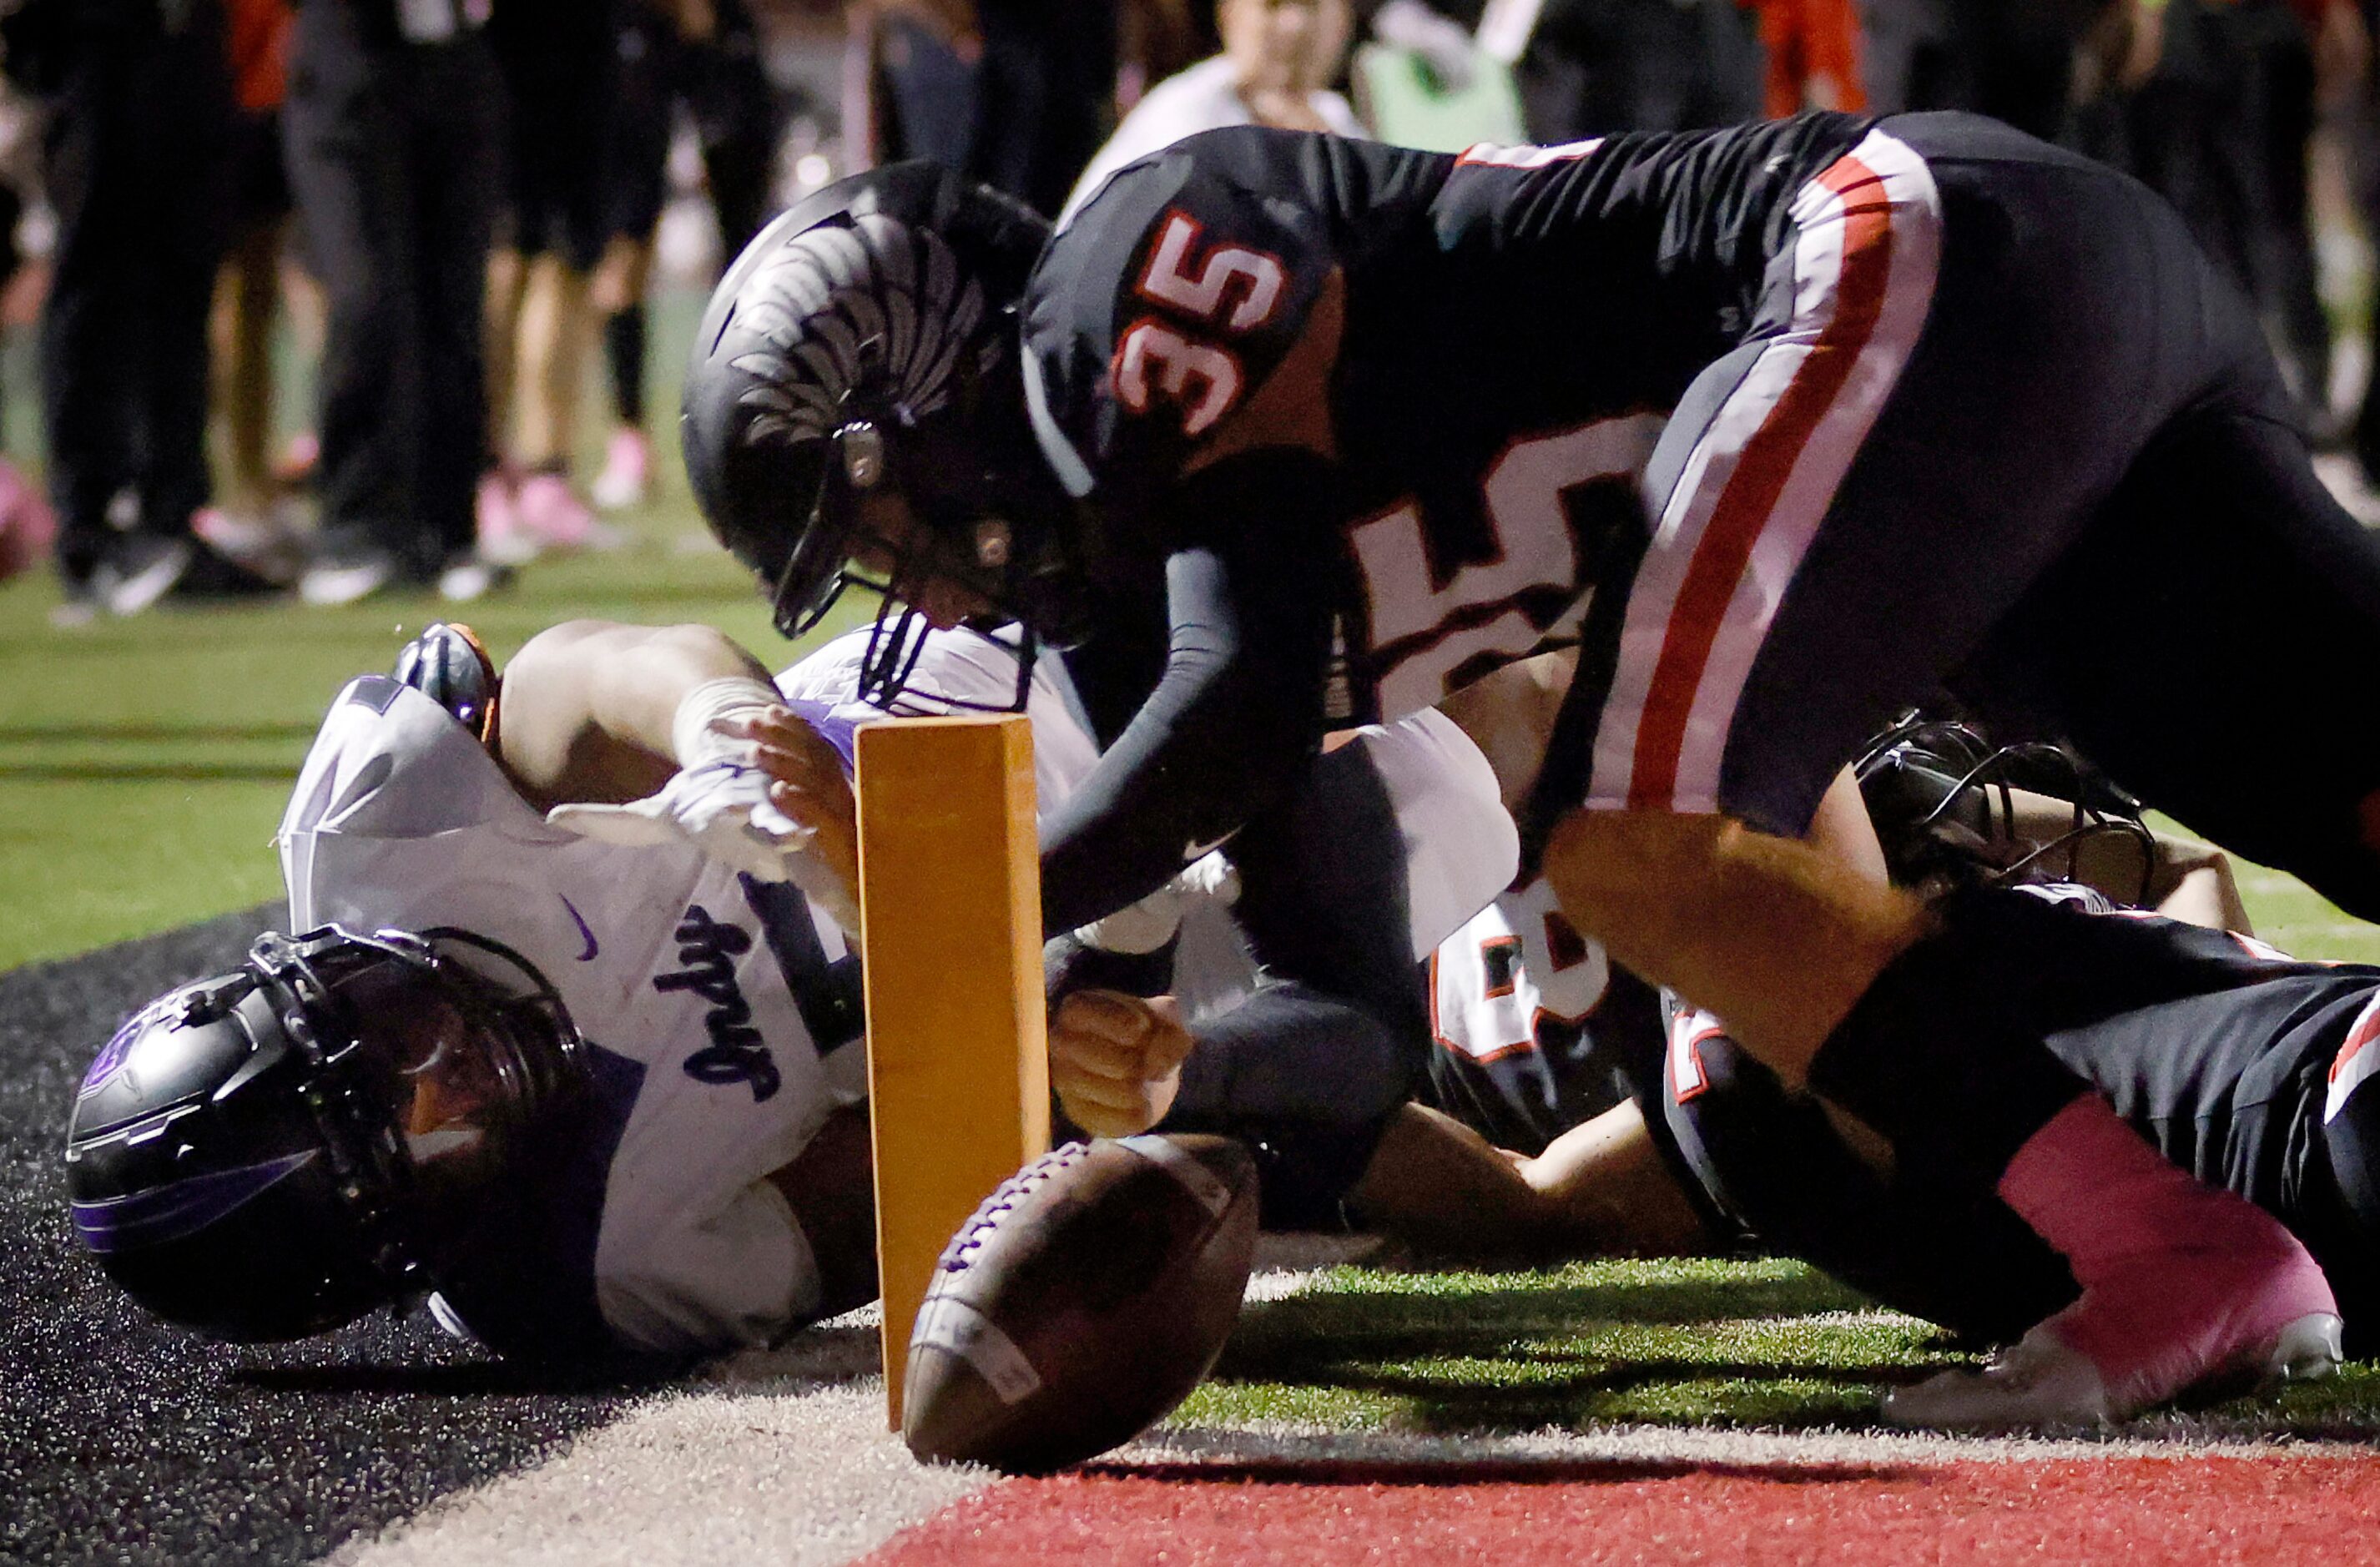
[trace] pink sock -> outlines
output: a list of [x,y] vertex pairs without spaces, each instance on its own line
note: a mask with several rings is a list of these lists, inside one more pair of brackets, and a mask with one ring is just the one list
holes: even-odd
[[2287,1228],[2242,1197],[2204,1184],[2167,1160],[2093,1092],[2073,1100],[2021,1148],[1998,1183],[1998,1194],[2069,1262],[2083,1294],[2049,1321],[2051,1331],[2097,1367],[2113,1403],[2129,1407],[2161,1401],[2266,1343],[2278,1330],[2303,1316],[2338,1310],[2321,1269]]

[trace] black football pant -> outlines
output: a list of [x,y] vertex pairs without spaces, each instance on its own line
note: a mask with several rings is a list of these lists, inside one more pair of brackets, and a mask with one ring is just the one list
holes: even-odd
[[[2325,1269],[2359,1345],[2380,1343],[2380,1092],[2354,1085],[2334,1107],[2325,1091],[2373,993],[2374,971],[2248,962],[2227,937],[2170,925],[2054,908],[2022,892],[1968,894],[1968,935],[1989,934],[2010,962],[2003,989],[2018,1027],[2002,1037],[2000,1067],[1966,1082],[1951,1120],[1989,1122],[2042,1080],[2045,1065],[2097,1093],[2178,1167],[2255,1203],[2293,1230]],[[1900,1146],[1888,1177],[1856,1157],[1812,1098],[1787,1092],[1773,1075],[1723,1035],[1694,1039],[1690,1064],[1672,1055],[1657,1083],[1637,1075],[1634,1088],[1648,1119],[1666,1122],[1683,1166],[1718,1209],[1773,1247],[1803,1257],[1881,1301],[1981,1339],[2007,1341],[2073,1298],[2075,1285],[2062,1261],[1973,1173],[1948,1172],[1930,1146]],[[1946,996],[1935,1038],[1915,1032],[1900,1042],[1907,1052],[1925,1052],[1956,1022]]]
[[135,528],[178,537],[207,501],[208,321],[216,272],[226,242],[233,103],[222,12],[215,0],[201,0],[170,30],[150,6],[92,6],[68,25],[71,43],[47,129],[45,182],[58,225],[54,273],[41,325],[41,358],[50,489],[60,521],[58,565],[69,580],[85,580],[107,551],[110,501],[128,487],[139,500]]
[[[1834,771],[1893,714],[1948,687],[2003,734],[2067,738],[2129,791],[2248,858],[2292,871],[2354,913],[2380,917],[2380,549],[2319,482],[2257,319],[2206,261],[2172,210],[2133,180],[1973,115],[1903,115],[1881,125],[1923,157],[1941,196],[1941,260],[1922,335],[1842,479],[1768,626],[1738,701],[1718,784],[1720,808],[1765,828],[1797,832]],[[1730,388],[1724,359],[1691,388],[1655,456],[1656,473]]]
[[468,31],[452,43],[423,46],[369,37],[354,4],[316,2],[299,8],[284,127],[290,170],[310,261],[327,296],[329,317],[320,380],[321,495],[325,542],[334,552],[375,545],[392,551],[414,575],[427,577],[474,544],[474,498],[487,428],[482,314],[492,217],[499,172],[500,89],[481,39]]

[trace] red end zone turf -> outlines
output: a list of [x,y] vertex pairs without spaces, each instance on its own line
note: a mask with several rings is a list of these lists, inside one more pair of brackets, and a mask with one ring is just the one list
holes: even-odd
[[991,1487],[896,1537],[867,1561],[873,1567],[933,1563],[1298,1563],[1425,1561],[1582,1564],[1680,1561],[1825,1563],[1828,1567],[1931,1562],[2245,1563],[2380,1561],[2380,1459],[2295,1457],[2203,1458],[1788,1466],[1555,1463],[1530,1466],[1120,1465]]

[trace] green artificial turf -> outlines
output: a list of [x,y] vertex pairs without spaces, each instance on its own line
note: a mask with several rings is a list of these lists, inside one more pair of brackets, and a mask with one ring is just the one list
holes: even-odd
[[[672,450],[666,450],[656,504],[621,518],[630,541],[623,551],[533,564],[511,594],[455,613],[417,596],[331,612],[282,604],[206,612],[164,612],[67,632],[46,624],[55,591],[44,573],[0,585],[0,972],[277,898],[280,881],[268,840],[324,705],[349,676],[386,665],[425,622],[450,613],[475,626],[501,659],[542,626],[574,616],[711,623],[780,663],[795,653],[771,632],[747,577],[703,535]],[[1876,1309],[1795,1263],[1693,1260],[1589,1263],[1536,1274],[1413,1273],[1333,1269],[1295,1297],[1251,1307],[1217,1373],[1174,1417],[1188,1426],[1284,1420],[1349,1429],[1520,1431],[1590,1421],[1648,1420],[1769,1426],[1868,1424],[1877,1384],[1946,1362],[1948,1352],[1926,1325]],[[2266,938],[2307,956],[2380,959],[2380,933],[2344,916],[2288,877],[2243,867],[2242,888]],[[2339,1379],[2228,1417],[2304,1433],[2380,1434],[2380,1368],[2358,1364]],[[676,366],[698,301],[678,298],[656,311],[656,366]],[[661,386],[653,406],[674,407],[674,386]]]
[[[524,569],[516,589],[479,604],[450,609],[421,593],[337,610],[310,610],[292,601],[204,611],[164,610],[69,630],[47,624],[57,593],[48,573],[30,573],[0,586],[0,970],[164,929],[278,897],[280,878],[269,842],[297,769],[331,697],[354,674],[387,668],[400,646],[432,618],[460,618],[480,632],[501,660],[541,627],[575,616],[712,623],[780,665],[796,651],[774,635],[747,574],[710,542],[690,501],[665,420],[655,503],[616,518],[629,541],[619,552],[540,561]],[[675,370],[700,301],[686,294],[664,299],[655,312],[654,365]],[[674,408],[674,383],[654,387],[653,407]],[[603,431],[589,419],[589,472]]]
[[[1774,1428],[1874,1427],[1878,1389],[1966,1359],[1930,1324],[1866,1305],[1861,1297],[1794,1261],[1701,1259],[1592,1262],[1526,1273],[1417,1273],[1343,1267],[1325,1270],[1296,1295],[1249,1306],[1215,1372],[1170,1419],[1176,1427],[1228,1427],[1278,1422],[1350,1431],[1509,1434],[1594,1423],[1650,1422]],[[2380,1435],[2380,1367],[2356,1362],[2332,1380],[2292,1388],[2275,1400],[2240,1399],[2192,1414],[2195,1428],[2222,1433],[2270,1431],[2366,1439]]]
[[204,611],[163,611],[67,631],[46,624],[56,592],[44,574],[18,578],[0,591],[0,966],[74,953],[263,901],[278,893],[278,873],[268,842],[295,773],[330,698],[354,674],[387,668],[399,647],[430,620],[452,615],[475,626],[501,659],[543,626],[579,615],[644,621],[699,620],[722,626],[769,658],[791,654],[771,631],[746,575],[709,543],[674,472],[659,504],[625,519],[632,543],[617,553],[532,564],[510,594],[454,611],[421,594],[336,610],[311,610],[291,603]]

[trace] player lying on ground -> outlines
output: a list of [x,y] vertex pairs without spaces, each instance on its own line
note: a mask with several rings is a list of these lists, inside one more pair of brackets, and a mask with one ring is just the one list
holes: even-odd
[[[1962,1192],[1896,1177],[1888,1148],[1834,1107],[1787,1090],[1703,1013],[1663,1002],[1566,929],[1541,882],[1505,895],[1441,947],[1432,962],[1433,1099],[1449,1113],[1412,1105],[1392,1121],[1348,1198],[1359,1221],[1410,1237],[1441,1256],[1487,1259],[1699,1250],[1735,1235],[1812,1260],[1881,1300],[1984,1341],[2010,1342],[2075,1298],[2070,1269],[1988,1190]],[[1822,803],[1816,844],[1878,877],[1885,864],[1964,869],[1953,894],[2010,926],[2028,950],[2022,999],[2052,1054],[2083,1076],[2176,1165],[2258,1204],[2307,1244],[2338,1290],[2351,1342],[2368,1353],[2380,1321],[2380,1095],[2361,1091],[2380,1023],[2380,968],[2296,962],[2239,932],[2117,908],[2099,890],[2055,881],[1990,892],[2011,864],[2067,872],[2089,863],[2126,895],[2164,889],[2168,910],[2237,908],[2222,858],[2104,816],[2077,832],[2073,801],[1987,787],[2010,770],[1948,725],[1899,736],[1862,767],[1885,844],[1839,794]],[[2098,1390],[2061,1381],[2034,1342],[1996,1364],[1981,1398],[1964,1375],[1887,1398],[1889,1417],[1932,1427],[2083,1419],[2103,1414]],[[2000,1385],[2039,1378],[2017,1398]],[[1482,703],[1463,710],[1478,735]]]
[[[2348,1347],[2368,1354],[2380,1333],[2380,1099],[2362,1088],[2373,1067],[2365,1048],[2380,1026],[2380,968],[2338,964],[2304,964],[2231,930],[2117,909],[2095,892],[2067,884],[1985,892],[1999,865],[2064,866],[2017,840],[1970,838],[1964,886],[1948,894],[1966,902],[2025,955],[2016,995],[2052,1055],[2089,1080],[2130,1125],[2204,1182],[2228,1187],[2287,1224],[2324,1268],[2347,1325]],[[1670,1171],[1689,1177],[1644,1212],[1675,1213],[1688,1193],[1728,1228],[1748,1228],[1762,1243],[1803,1257],[1888,1303],[1986,1341],[2006,1342],[2074,1298],[2069,1268],[1990,1193],[1899,1178],[1888,1148],[1807,1095],[1794,1095],[1726,1038],[1722,1024],[1690,1008],[1672,1008],[1666,1051],[1649,1074],[1635,1050],[1635,1100],[1610,1120],[1633,1123],[1637,1142],[1671,1157],[1638,1177],[1639,1188]],[[2007,1355],[1981,1388],[1963,1376],[1894,1394],[1889,1415],[1914,1424],[2001,1423],[2092,1411],[2090,1391],[2061,1385],[2037,1338]],[[1894,863],[1941,862],[1924,811],[1871,772],[1870,796]],[[2167,910],[2234,904],[2212,863],[2177,856]],[[2104,859],[2107,886],[2134,896],[2143,879],[2125,833],[2096,840],[2126,851]],[[1463,970],[1440,986],[1440,1007],[1471,1005],[1492,1018]],[[2073,813],[2054,806],[2036,814],[2062,834]],[[1993,804],[1973,785],[1961,792],[1978,817]],[[1562,1172],[1592,1188],[1592,1171],[1574,1162]],[[1602,1128],[1599,1140],[1628,1143],[1626,1125]],[[2040,1380],[2004,1398],[2002,1384]]]
[[[876,172],[819,194],[755,241],[714,298],[687,390],[687,463],[712,526],[759,575],[786,630],[812,624],[848,579],[885,581],[908,609],[884,617],[870,684],[897,687],[913,628],[996,610],[1057,639],[1093,632],[1161,647],[1143,703],[1044,835],[1045,918],[1063,930],[1144,896],[1286,787],[1331,722],[1411,711],[1546,645],[1584,649],[1528,824],[1563,911],[1630,966],[1718,1010],[1782,1081],[1814,1085],[1885,1136],[1904,1169],[2000,1192],[2071,1263],[2085,1293],[2062,1319],[2120,1408],[2161,1399],[2240,1352],[2289,1369],[2291,1330],[2316,1328],[2335,1304],[2312,1261],[2279,1235],[2234,1236],[2235,1268],[2149,1264],[2107,1233],[2173,1234],[2154,1150],[2125,1136],[2082,1078],[2023,1039],[1998,929],[1849,876],[1791,840],[1853,750],[1885,718],[1947,684],[1973,705],[2063,732],[2134,792],[2226,845],[2296,872],[2353,910],[2380,911],[2380,725],[2331,722],[2321,683],[2263,680],[2265,666],[2365,670],[2380,635],[2380,553],[2316,481],[2253,315],[2216,279],[2172,213],[2134,182],[1985,120],[1815,115],[1727,130],[1443,156],[1251,128],[1199,136],[1120,172],[1054,237],[996,198],[916,165]],[[2128,602],[2213,630],[2179,647],[2126,621]]]
[[[1665,1040],[1662,998],[1572,929],[1542,878],[1507,891],[1432,954],[1428,977],[1433,1039],[1427,1091],[1392,1124],[1357,1199],[1365,1223],[1441,1255],[1487,1260],[1673,1251],[1696,1245],[1712,1221],[1681,1195],[1659,1092]],[[2148,831],[2068,755],[2041,747],[1996,751],[1966,726],[1939,723],[1897,727],[1821,803],[1809,841],[1864,873],[1932,893],[1985,878],[2087,882],[2115,898],[2214,929],[2250,930],[2226,856],[2203,845]],[[1448,709],[1494,751],[1510,799],[1525,794],[1537,748],[1524,742],[1564,655],[1548,655],[1470,688]],[[2012,785],[2010,777],[2058,791],[2048,795]]]
[[[621,1352],[681,1356],[760,1343],[874,1294],[858,972],[837,912],[851,906],[850,731],[881,712],[848,704],[866,636],[832,643],[769,685],[750,658],[716,632],[576,624],[532,638],[497,683],[467,634],[437,626],[405,650],[395,677],[364,676],[340,694],[302,771],[279,835],[294,928],[421,933],[267,941],[245,972],[176,990],[131,1020],[96,1061],[79,1097],[68,1154],[78,1230],[116,1278],[162,1316],[234,1340],[300,1337],[434,1286],[442,1316],[505,1354],[580,1360]],[[1429,736],[1452,729],[1434,714],[1336,754],[1325,813],[1430,815],[1452,856],[1417,848],[1411,878],[1353,853],[1314,886],[1397,921],[1390,966],[1410,979],[1412,963],[1510,874],[1515,853],[1484,760],[1450,783]],[[1354,1048],[1392,1033],[1285,977],[1204,1032],[1208,1057],[1171,1090],[1221,1111],[1310,1085],[1269,1070],[1303,1052],[1336,1064],[1344,1103]],[[928,646],[903,711],[1007,699],[1019,682],[1012,652],[970,632]],[[1042,797],[1059,800],[1093,755],[1048,661],[1027,688]],[[1118,1035],[1097,995],[1062,1004],[1051,1030],[1057,1080],[1072,1092],[1076,1052],[1160,1049],[1173,1036]],[[1269,887],[1253,864],[1244,902],[1257,931],[1293,924],[1347,929]],[[1259,1037],[1295,1035],[1245,1074],[1229,1069]],[[1467,794],[1483,837],[1453,819]]]

